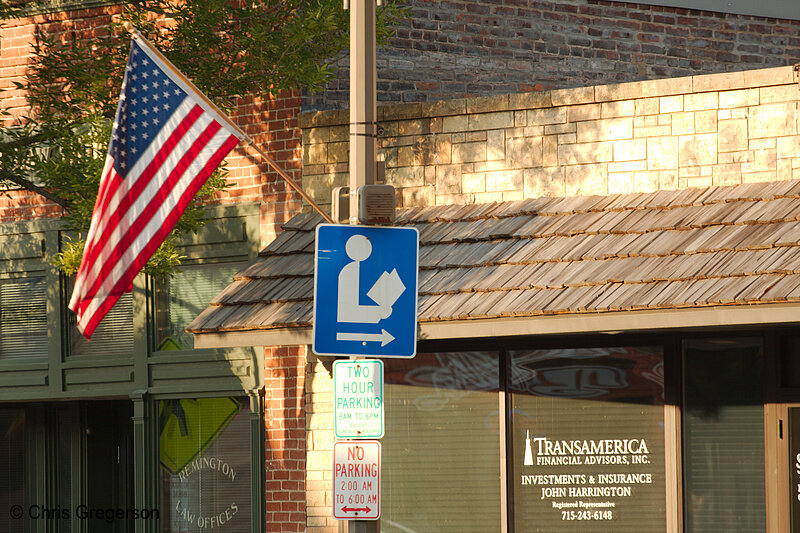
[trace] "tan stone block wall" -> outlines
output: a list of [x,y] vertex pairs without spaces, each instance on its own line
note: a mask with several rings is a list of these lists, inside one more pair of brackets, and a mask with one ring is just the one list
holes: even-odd
[[305,389],[306,421],[305,425],[307,454],[306,464],[307,518],[307,533],[338,533],[339,521],[332,517],[332,452],[334,439],[333,418],[333,401],[332,358],[319,358],[309,350],[306,371]]
[[[379,122],[384,131],[379,139],[378,158],[386,163],[387,182],[398,188],[397,200],[401,206],[498,201],[547,195],[608,194],[800,178],[800,119],[797,75],[790,66],[760,70],[511,95],[379,107]],[[304,171],[303,183],[317,203],[329,205],[331,187],[347,184],[347,112],[332,111],[302,114]]]

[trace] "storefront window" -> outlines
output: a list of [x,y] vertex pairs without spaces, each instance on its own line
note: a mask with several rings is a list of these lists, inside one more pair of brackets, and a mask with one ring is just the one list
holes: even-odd
[[0,360],[42,358],[47,356],[48,346],[46,296],[46,287],[44,278],[34,277],[31,278],[0,280]]
[[657,532],[666,530],[666,505],[663,353],[659,346],[521,351],[511,353],[511,385],[513,418],[513,514],[516,531],[556,533],[567,532]]
[[181,271],[171,278],[155,282],[156,308],[156,346],[158,350],[186,350],[195,348],[193,335],[185,331],[186,326],[207,307],[209,302],[225,289],[243,265],[239,263],[222,263],[218,264],[186,265],[181,266]]
[[761,339],[687,340],[684,350],[684,412],[683,416],[684,498],[687,532],[724,533],[765,531],[765,484],[763,386],[764,378],[764,359]]
[[226,533],[249,533],[251,529],[251,463],[249,409],[247,400],[223,397],[159,401],[159,409],[162,515],[161,525],[165,533],[205,531],[218,531]]
[[385,360],[385,435],[382,441],[382,507],[381,532],[388,533],[416,531],[430,533],[460,533],[496,531],[501,519],[501,440],[499,419],[500,361],[497,353],[471,352],[419,354],[412,360]]

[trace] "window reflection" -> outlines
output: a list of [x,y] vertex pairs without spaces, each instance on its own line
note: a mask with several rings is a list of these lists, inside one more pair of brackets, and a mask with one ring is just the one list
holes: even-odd
[[664,403],[664,371],[663,356],[660,348],[580,348],[515,352],[511,360],[512,370],[512,387],[515,392],[526,392],[541,396],[569,398],[593,398],[601,400],[653,402]]
[[763,401],[764,358],[761,339],[703,339],[686,341],[684,352],[684,412],[683,419],[686,532],[754,533],[766,530],[764,474],[764,418]]
[[500,375],[498,354],[485,352],[453,352],[433,354],[419,354],[412,360],[385,360],[385,406],[386,433],[382,441],[382,508],[381,529],[383,533],[406,533],[410,531],[432,533],[483,533],[497,530],[501,515],[500,480],[501,439],[498,428]]
[[514,518],[516,530],[542,532],[657,532],[666,530],[664,399],[664,362],[661,347],[611,347],[520,351],[511,353],[511,391],[512,395]]
[[160,454],[162,481],[161,487],[163,516],[162,525],[164,533],[224,530],[233,533],[251,532],[250,423],[246,399],[221,397],[208,398],[164,400],[159,402]]
[[158,280],[154,283],[155,305],[155,326],[156,334],[155,345],[158,350],[188,350],[194,348],[194,339],[192,334],[185,331],[186,326],[207,307],[209,302],[225,289],[243,265],[239,263],[216,263],[210,264],[183,265],[180,272],[168,279]]

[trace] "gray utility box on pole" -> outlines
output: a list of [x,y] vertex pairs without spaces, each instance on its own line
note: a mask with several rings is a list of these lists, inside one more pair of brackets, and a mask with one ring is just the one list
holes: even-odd
[[360,224],[373,225],[392,225],[395,221],[395,189],[392,185],[378,184],[362,185],[358,190],[358,202],[359,206],[358,215],[358,220]]
[[[372,185],[362,185],[357,192],[358,212],[358,223],[368,225],[393,225],[396,219],[396,195],[394,186],[382,184],[374,184]],[[331,213],[334,223],[342,224],[350,222],[350,187],[342,186],[333,189],[332,198],[332,208]]]

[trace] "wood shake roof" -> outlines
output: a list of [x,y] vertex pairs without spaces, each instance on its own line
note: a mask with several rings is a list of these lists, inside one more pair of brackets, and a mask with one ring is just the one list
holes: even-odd
[[[556,315],[761,304],[800,301],[800,180],[632,194],[535,199],[476,205],[454,205],[406,209],[398,212],[398,225],[415,225],[420,233],[418,319],[420,323]],[[315,226],[323,221],[315,214],[301,214],[286,224],[282,233],[188,326],[188,332],[199,333],[311,327]]]

